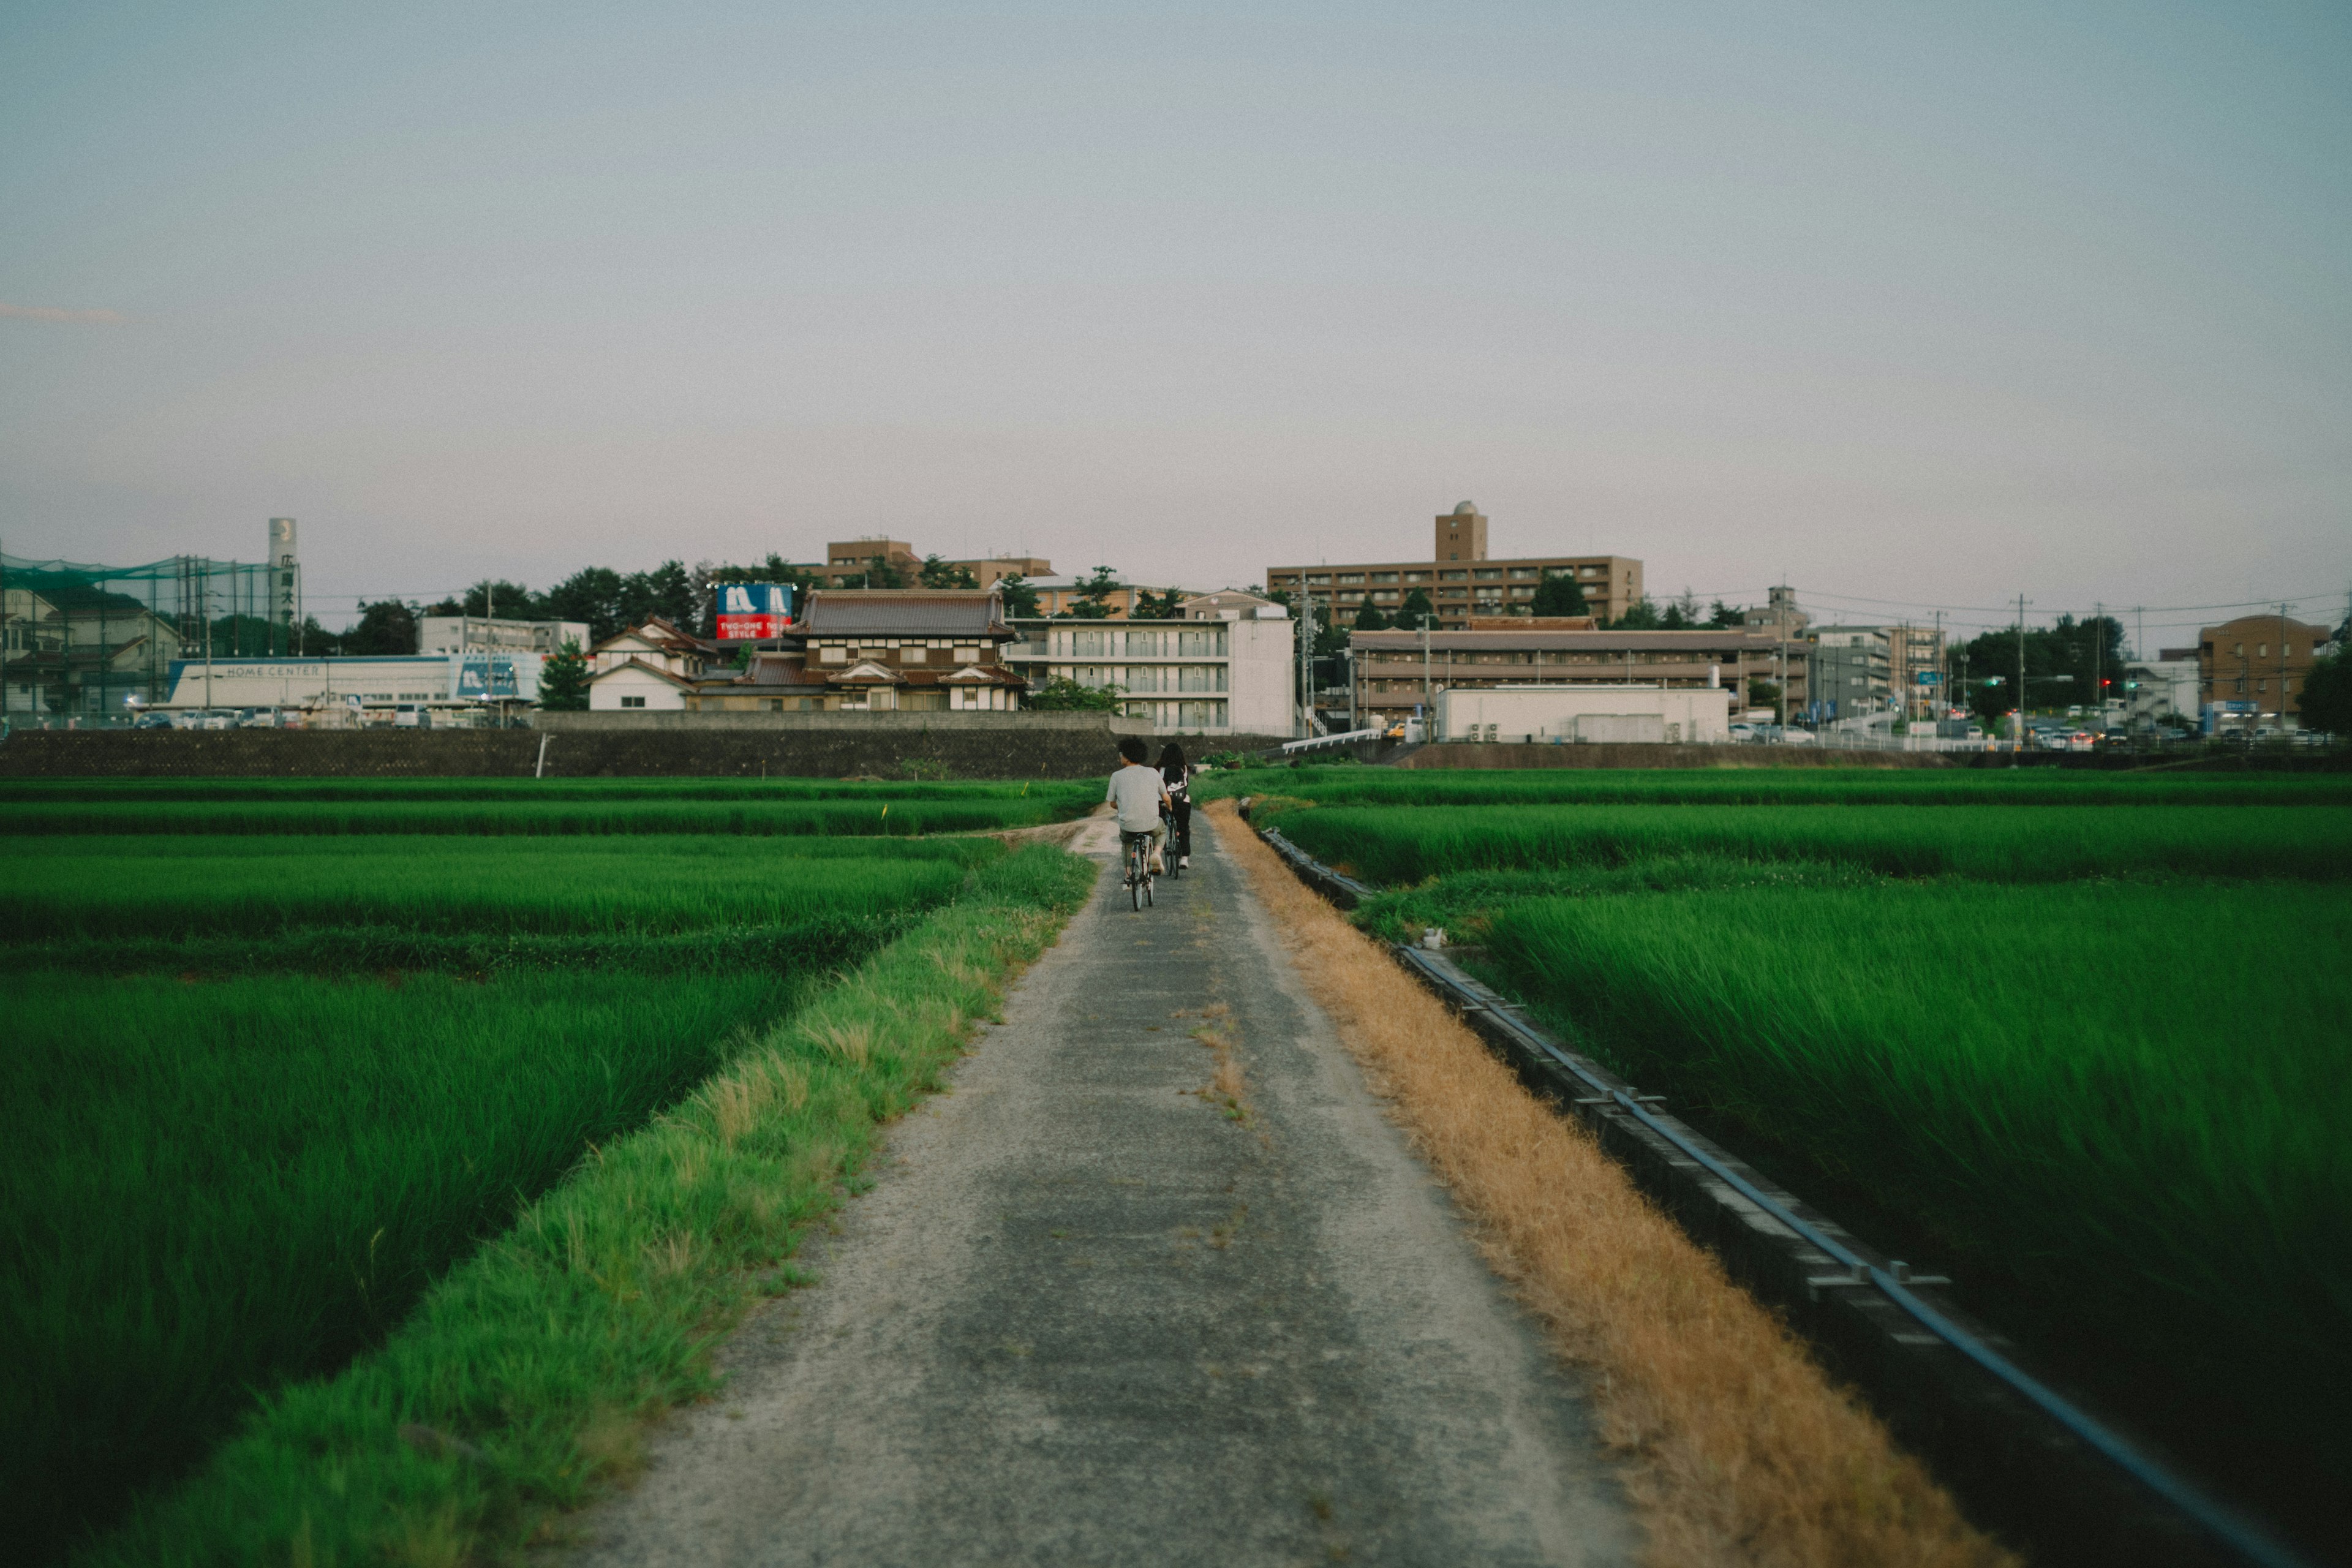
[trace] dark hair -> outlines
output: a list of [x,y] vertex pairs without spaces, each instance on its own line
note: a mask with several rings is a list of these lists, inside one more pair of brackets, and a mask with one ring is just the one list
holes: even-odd
[[1127,762],[1136,764],[1143,764],[1148,750],[1144,741],[1137,737],[1125,737],[1118,742],[1118,752]]
[[1180,780],[1185,775],[1186,757],[1181,745],[1171,742],[1164,746],[1159,758],[1158,766],[1164,777],[1172,780]]

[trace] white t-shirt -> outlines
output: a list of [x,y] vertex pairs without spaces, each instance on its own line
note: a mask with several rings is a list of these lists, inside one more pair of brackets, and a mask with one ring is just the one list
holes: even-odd
[[1162,778],[1157,770],[1141,764],[1128,764],[1111,775],[1106,799],[1115,806],[1121,829],[1127,832],[1143,832],[1157,827],[1160,821],[1160,804],[1163,791]]

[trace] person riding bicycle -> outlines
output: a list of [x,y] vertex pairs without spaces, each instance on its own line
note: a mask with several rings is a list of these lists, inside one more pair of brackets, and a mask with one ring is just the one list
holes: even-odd
[[1157,764],[1170,805],[1165,808],[1172,825],[1172,843],[1180,869],[1189,869],[1191,843],[1190,824],[1192,804],[1189,798],[1189,779],[1192,772],[1181,745],[1171,742],[1163,747]]
[[1160,850],[1165,833],[1160,812],[1170,796],[1159,771],[1145,764],[1148,749],[1141,738],[1126,737],[1118,745],[1126,764],[1110,777],[1106,801],[1115,806],[1121,836],[1150,834],[1151,840],[1149,860],[1153,874],[1160,874],[1165,868]]

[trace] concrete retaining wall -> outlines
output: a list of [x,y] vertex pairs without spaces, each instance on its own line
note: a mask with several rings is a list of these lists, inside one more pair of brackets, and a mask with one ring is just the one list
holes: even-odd
[[836,777],[1063,778],[1106,776],[1117,764],[1116,742],[1140,726],[1098,715],[1024,715],[1055,723],[940,724],[935,721],[989,715],[870,715],[886,720],[931,719],[934,723],[870,723],[857,714],[848,725],[778,724],[768,715],[716,716],[770,720],[757,725],[551,727],[543,731],[65,731],[17,732],[0,744],[0,777],[530,777],[544,745],[547,777],[638,776]]
[[1972,765],[1980,753],[1870,752],[1802,746],[1738,744],[1590,743],[1564,744],[1439,742],[1420,746],[1396,760],[1395,766],[1411,768],[1521,769],[1544,768],[1687,769],[1719,768],[1940,768]]

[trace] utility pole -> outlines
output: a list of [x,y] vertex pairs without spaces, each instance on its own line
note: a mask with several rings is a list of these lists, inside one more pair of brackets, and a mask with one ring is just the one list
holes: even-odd
[[1299,596],[1299,662],[1302,724],[1301,738],[1311,738],[1313,732],[1313,678],[1314,605],[1311,593],[1302,591]]
[[1423,707],[1423,742],[1429,741],[1433,715],[1433,689],[1432,683],[1430,616],[1425,614],[1421,616],[1421,630],[1424,659],[1424,692]]
[[202,576],[200,622],[203,627],[205,641],[205,706],[208,719],[213,704],[213,639],[211,619],[210,559],[205,557]]
[[2279,738],[2286,738],[2286,605],[2279,605]]
[[2103,674],[2104,636],[2104,602],[2095,602],[2093,626],[2094,642],[2094,673],[2093,692],[2102,741],[2105,727],[2105,684]]
[[2018,660],[2017,672],[2018,685],[2012,740],[2016,749],[2021,750],[2025,719],[2026,679],[2025,597],[2021,593],[2019,596],[2019,610],[2017,648]]

